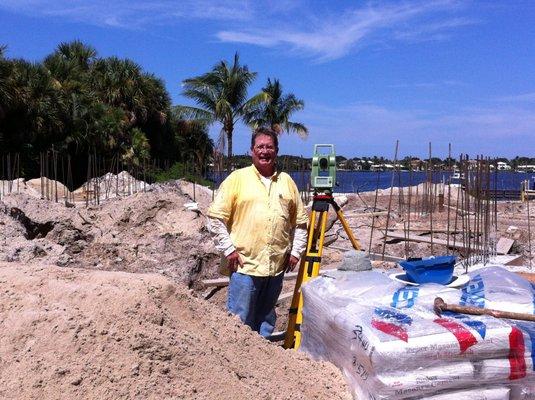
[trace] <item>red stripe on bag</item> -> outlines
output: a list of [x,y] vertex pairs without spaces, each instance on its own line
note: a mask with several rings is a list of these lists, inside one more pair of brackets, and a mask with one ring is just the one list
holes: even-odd
[[526,375],[526,364],[524,355],[525,353],[525,347],[524,338],[522,333],[517,327],[513,327],[509,335],[509,340],[510,350],[509,355],[510,371],[509,380],[514,380],[524,378]]
[[401,327],[397,325],[378,320],[374,318],[371,322],[372,327],[378,330],[387,334],[395,337],[406,342],[408,341],[408,334],[406,330]]
[[444,318],[440,318],[433,321],[450,331],[454,335],[458,342],[461,350],[461,354],[465,352],[468,348],[476,344],[477,340],[475,336],[466,328],[462,325],[454,321]]

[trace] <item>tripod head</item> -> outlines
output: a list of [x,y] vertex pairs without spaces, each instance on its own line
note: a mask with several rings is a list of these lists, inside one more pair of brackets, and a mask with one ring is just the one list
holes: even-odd
[[336,183],[336,158],[333,144],[316,144],[314,147],[314,154],[312,159],[311,182],[311,187],[313,188],[315,193],[320,193],[331,194],[333,188]]

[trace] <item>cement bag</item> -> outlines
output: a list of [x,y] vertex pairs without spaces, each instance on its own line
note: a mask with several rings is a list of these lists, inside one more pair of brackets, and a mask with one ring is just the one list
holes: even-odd
[[507,387],[490,387],[488,388],[483,388],[471,389],[447,392],[436,395],[430,396],[426,396],[425,399],[430,400],[510,400],[510,393],[511,389]]
[[535,361],[535,349],[533,348],[535,344],[535,324],[522,321],[510,321],[513,324],[510,336],[510,350],[509,355],[505,358],[482,360],[477,366],[478,376],[485,381],[500,381],[504,382],[522,380],[532,380],[535,384],[535,373],[534,369]]
[[458,363],[442,364],[429,368],[408,369],[375,374],[369,374],[362,365],[354,364],[352,371],[344,367],[343,370],[345,375],[350,377],[349,381],[355,386],[361,386],[376,399],[383,399],[394,400],[425,396],[445,389],[462,388],[474,385],[474,366],[469,362],[456,362]]
[[[326,290],[339,282],[331,277],[321,277],[311,281],[303,286],[304,303],[301,348],[315,358],[326,359],[338,365],[343,362],[342,358],[356,357],[369,371],[375,372],[403,368],[431,366],[443,360],[456,360],[495,357],[506,357],[509,353],[509,335],[512,329],[507,323],[488,316],[472,317],[455,314],[439,318],[430,309],[412,304],[410,308],[398,309],[388,306],[374,305],[375,301],[371,292],[366,300],[343,297],[335,290]],[[381,295],[381,303],[385,300],[384,291]]]
[[[320,298],[331,297],[333,302],[336,298],[343,298],[345,305],[351,299],[358,303],[363,304],[387,305],[396,308],[411,308],[417,305],[421,305],[432,310],[435,297],[452,298],[457,302],[460,297],[460,292],[456,289],[450,288],[437,284],[428,284],[417,286],[406,285],[392,280],[385,275],[375,271],[366,271],[360,272],[335,270],[326,272],[321,280],[315,284],[315,290]],[[450,292],[450,296],[445,295]]]
[[323,275],[322,279],[315,283],[315,291],[317,295],[323,298],[328,297],[333,301],[337,298],[343,298],[346,305],[350,298],[352,302],[365,303],[371,300],[375,303],[382,304],[390,304],[393,294],[400,288],[404,287],[403,284],[392,280],[385,275],[375,271],[364,271],[360,272],[332,270],[327,272]]
[[[495,357],[499,354],[505,357],[509,352],[509,335],[512,328],[504,322],[490,317],[474,318],[467,317],[463,318],[439,317],[433,314],[415,313],[411,310],[395,311],[384,308],[375,308],[370,319],[359,326],[355,326],[358,334],[350,343],[352,353],[356,354],[359,358],[368,360],[374,370],[431,366],[442,361],[454,361]],[[338,319],[344,318],[339,314]],[[371,343],[365,347],[366,342]]]
[[511,385],[511,391],[510,400],[535,400],[535,382],[523,382]]
[[[404,397],[405,400],[415,400],[419,399],[434,400],[535,400],[535,386],[532,390],[525,387],[521,387],[493,387],[475,388],[460,390],[454,390],[442,391],[438,394],[429,394],[421,396],[411,397]],[[378,400],[382,398],[371,393],[364,387],[355,383],[351,385],[354,400]],[[389,397],[388,400],[396,400],[400,397]],[[513,392],[516,388],[517,397],[513,397]]]
[[478,361],[475,365],[477,371],[476,375],[478,379],[484,380],[486,382],[503,382],[527,379],[533,379],[535,375],[533,369],[533,363],[530,354],[528,357],[522,358],[498,359],[490,359]]
[[470,282],[461,289],[461,296],[458,304],[463,305],[489,308],[506,311],[520,312],[534,314],[534,296],[535,292],[530,282],[522,278],[518,275],[503,268],[495,266],[480,269],[469,273]]

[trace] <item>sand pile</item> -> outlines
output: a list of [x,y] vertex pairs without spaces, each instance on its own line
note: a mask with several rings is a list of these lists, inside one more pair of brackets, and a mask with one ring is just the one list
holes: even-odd
[[0,233],[0,261],[20,261],[28,263],[45,263],[103,270],[114,270],[134,272],[159,272],[191,286],[201,277],[213,277],[217,268],[212,268],[219,260],[205,226],[205,220],[200,213],[188,210],[183,206],[192,200],[175,186],[168,186],[165,191],[140,192],[125,198],[115,198],[100,206],[69,208],[62,204],[40,199],[24,194],[6,195],[0,203],[0,224],[4,226]]
[[13,263],[0,263],[0,281],[3,289],[0,293],[0,398],[51,398],[116,399],[120,398],[193,399],[350,399],[340,373],[331,365],[316,363],[293,351],[286,351],[266,341],[214,306],[191,295],[186,288],[160,275],[84,270],[43,265],[39,267]]

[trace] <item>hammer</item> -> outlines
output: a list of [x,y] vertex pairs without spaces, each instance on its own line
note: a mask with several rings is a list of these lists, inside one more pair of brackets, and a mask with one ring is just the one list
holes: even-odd
[[529,321],[535,321],[535,315],[526,313],[511,312],[470,306],[453,305],[445,303],[441,297],[436,297],[434,301],[434,310],[437,315],[441,316],[443,311],[449,311],[457,313],[476,315],[489,315],[496,318],[500,318]]

